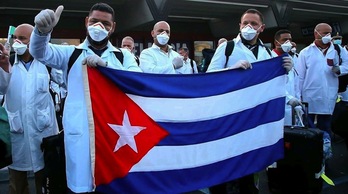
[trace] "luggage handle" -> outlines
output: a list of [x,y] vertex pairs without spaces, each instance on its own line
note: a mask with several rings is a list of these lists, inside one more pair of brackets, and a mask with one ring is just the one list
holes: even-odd
[[[297,115],[299,120],[299,122],[303,124],[304,125],[300,127],[307,128],[308,128],[309,124],[308,123],[308,102],[301,102],[302,105],[299,106],[301,106],[304,113],[304,116],[301,116]],[[295,127],[296,117],[295,107],[292,107],[292,124],[291,128],[294,128]]]

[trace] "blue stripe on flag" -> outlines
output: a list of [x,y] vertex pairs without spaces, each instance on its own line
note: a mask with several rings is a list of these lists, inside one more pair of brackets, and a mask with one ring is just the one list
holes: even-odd
[[[270,59],[253,64],[253,69],[246,70],[238,69],[211,73],[199,74],[159,74],[141,73],[118,70],[98,66],[98,69],[106,76],[118,85],[119,88],[126,93],[131,94],[148,97],[184,98],[191,97],[203,97],[221,94],[233,91],[258,84],[272,79],[276,77],[284,75],[285,70],[282,66],[282,58],[280,57]],[[191,82],[198,83],[202,87],[197,87],[198,84],[186,84]],[[140,77],[139,74],[143,74]]]
[[[209,165],[187,169],[151,172],[142,172],[130,173],[124,178],[117,179],[106,185],[101,185],[97,187],[97,192],[108,193],[118,193],[123,194],[134,193],[169,194],[173,193],[173,194],[197,190],[199,189],[218,184],[227,180],[233,180],[242,176],[263,170],[275,161],[283,157],[283,138],[276,143],[276,144],[249,152],[242,155]],[[217,169],[226,169],[219,171],[217,174]],[[259,159],[263,157],[263,161]]]
[[223,117],[215,119],[196,122],[180,123],[168,123],[158,122],[159,125],[168,131],[171,134],[161,141],[158,145],[183,145],[201,143],[218,139],[230,136],[266,123],[277,121],[281,120],[284,116],[284,109],[274,108],[275,107],[284,107],[285,99],[284,97],[275,99],[263,104],[261,104],[254,108]]

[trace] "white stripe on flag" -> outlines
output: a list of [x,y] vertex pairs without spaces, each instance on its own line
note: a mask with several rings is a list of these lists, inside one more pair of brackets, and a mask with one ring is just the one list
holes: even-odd
[[[156,146],[147,153],[142,160],[132,167],[130,172],[151,171],[156,171],[180,169],[192,168],[210,164],[230,158],[237,156],[250,151],[272,145],[279,141],[283,136],[283,119],[272,123],[268,123],[229,137],[199,144],[180,146]],[[205,158],[203,159],[199,159],[197,158]]]
[[126,94],[137,104],[154,120],[158,122],[184,122],[201,121],[221,117],[254,107],[270,100],[285,96],[285,88],[279,87],[279,85],[285,85],[285,76],[280,76],[266,82],[246,88],[225,94],[207,97],[197,98],[154,98],[138,96]]

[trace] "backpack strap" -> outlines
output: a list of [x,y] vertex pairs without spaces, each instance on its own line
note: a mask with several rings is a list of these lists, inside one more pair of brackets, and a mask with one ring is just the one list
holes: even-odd
[[341,49],[340,49],[339,45],[335,44],[333,44],[335,49],[336,50],[339,57],[339,65],[343,64],[342,63],[341,53]]
[[192,67],[192,73],[194,73],[194,66],[193,61],[194,60],[190,59],[191,69]]
[[[345,92],[347,88],[348,82],[348,73],[347,75],[343,75],[338,77],[339,82],[338,86],[338,90],[339,94],[341,92]],[[341,53],[341,49],[339,45],[335,44],[333,44],[334,46],[334,48],[337,52],[339,59],[339,65],[343,64],[342,63]]]
[[235,44],[233,40],[231,40],[227,42],[226,48],[225,50],[226,62],[224,66],[226,69],[228,61],[229,60],[229,56],[232,54]]
[[15,54],[11,54],[9,59],[11,66],[13,66],[15,59]]
[[266,51],[267,51],[271,58],[273,57],[270,49],[266,46],[265,47]]
[[83,49],[81,49],[75,48],[72,54],[69,59],[68,63],[68,67],[67,72],[69,73],[70,70],[73,65],[82,52]]
[[121,50],[121,49],[118,48],[118,49],[120,52],[113,51],[115,52],[113,52],[118,60],[119,60],[122,65],[123,65],[123,62],[124,56]]
[[[230,55],[232,54],[235,44],[233,40],[231,40],[227,42],[226,48],[225,50],[226,62],[224,67],[226,68],[227,66],[228,60]],[[273,57],[271,52],[269,48],[263,45],[262,45],[266,50],[271,57]]]

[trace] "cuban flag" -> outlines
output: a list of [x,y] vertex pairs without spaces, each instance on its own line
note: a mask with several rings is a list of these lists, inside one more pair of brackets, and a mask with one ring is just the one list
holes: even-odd
[[123,71],[101,67],[95,68],[85,67],[85,73],[88,78],[85,84],[86,92],[90,105],[90,138],[92,169],[96,191],[104,193],[131,194],[143,193],[160,194],[182,193],[197,190],[239,178],[252,173],[264,170],[267,166],[283,157],[283,121],[284,117],[286,73],[282,65],[282,58],[279,57],[253,64],[253,68],[246,70],[239,69],[222,71],[211,73],[188,75],[153,74]]

